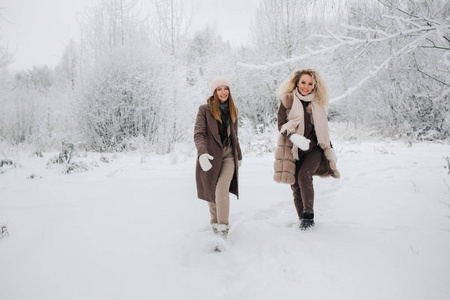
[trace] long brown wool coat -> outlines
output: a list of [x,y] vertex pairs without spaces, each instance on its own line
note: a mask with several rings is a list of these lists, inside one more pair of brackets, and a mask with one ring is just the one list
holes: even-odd
[[[281,183],[294,184],[296,180],[295,175],[296,167],[295,163],[296,163],[291,151],[293,144],[286,136],[280,134],[278,140],[275,152],[274,173],[274,181]],[[319,167],[313,175],[317,175],[323,177],[331,176],[335,178],[339,178],[340,174],[336,167],[336,164],[331,153],[331,144],[329,148],[323,149],[324,151]],[[293,98],[292,93],[286,93],[280,96],[280,110],[285,110],[285,113],[278,115],[278,121],[279,127],[289,121],[286,116],[288,116],[293,104]],[[313,118],[310,119],[313,123]]]
[[[194,142],[197,149],[196,180],[198,198],[215,203],[215,192],[223,156],[223,148],[219,133],[217,122],[209,110],[209,104],[200,105],[195,124]],[[229,191],[239,197],[238,188],[238,161],[243,159],[238,138],[238,120],[230,124],[230,131],[231,145],[233,152],[235,167],[235,172],[231,182]],[[212,168],[206,172],[201,169],[199,162],[198,157],[206,152],[215,158],[211,160]]]

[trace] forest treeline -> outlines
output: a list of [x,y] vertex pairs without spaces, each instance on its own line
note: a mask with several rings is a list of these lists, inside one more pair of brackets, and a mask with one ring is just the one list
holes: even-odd
[[154,0],[151,12],[143,10],[139,0],[101,0],[94,6],[86,10],[80,23],[81,36],[68,44],[57,67],[36,66],[29,70],[12,71],[10,67],[13,56],[0,36],[0,141],[14,145],[29,144],[39,151],[58,149],[64,141],[70,141],[93,151],[127,151],[144,147],[158,153],[170,153],[175,143],[191,141],[198,106],[207,100],[211,78],[218,75],[226,76],[232,84],[231,91],[239,110],[240,136],[242,144],[273,150],[265,141],[275,133],[278,102],[275,92],[278,86],[296,70],[303,68],[317,68],[327,82],[331,98],[328,114],[330,121],[344,124],[381,136],[411,141],[448,139],[450,134],[450,3],[445,0],[326,0],[322,1],[262,0],[254,17],[248,46],[232,47],[210,26],[194,33],[189,30],[189,24],[195,9],[188,0]]

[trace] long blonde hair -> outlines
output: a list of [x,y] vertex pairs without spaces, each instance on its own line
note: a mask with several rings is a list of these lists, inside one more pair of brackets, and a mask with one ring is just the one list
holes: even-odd
[[315,94],[319,104],[325,109],[328,105],[329,98],[328,95],[328,91],[326,85],[324,81],[318,72],[312,69],[302,69],[295,72],[292,77],[281,84],[277,90],[277,97],[284,93],[290,93],[296,88],[301,76],[305,74],[312,76],[314,86],[312,91],[316,93]]
[[[217,91],[214,91],[214,94],[207,99],[207,101],[210,105],[210,111],[214,118],[220,122],[221,124],[222,122],[220,114],[219,99],[217,95]],[[232,97],[231,95],[231,91],[229,91],[228,102],[230,113],[230,115],[232,123],[236,121],[238,113]]]

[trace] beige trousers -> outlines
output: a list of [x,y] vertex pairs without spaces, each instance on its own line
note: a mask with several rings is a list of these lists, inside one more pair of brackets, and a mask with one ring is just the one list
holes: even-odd
[[215,193],[215,203],[208,202],[211,219],[211,223],[225,224],[228,225],[229,223],[229,213],[230,209],[229,198],[229,192],[230,184],[232,180],[235,170],[235,164],[231,145],[224,148],[223,153],[223,157],[220,171]]

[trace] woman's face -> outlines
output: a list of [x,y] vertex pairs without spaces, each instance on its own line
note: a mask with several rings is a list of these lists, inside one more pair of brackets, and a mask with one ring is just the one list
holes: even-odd
[[312,76],[311,76],[307,74],[302,74],[297,84],[299,92],[304,96],[308,95],[313,92],[314,85],[313,81]]
[[221,102],[223,103],[227,101],[229,96],[229,90],[228,86],[223,85],[218,87],[217,86],[216,93],[217,91],[217,95],[220,101]]

